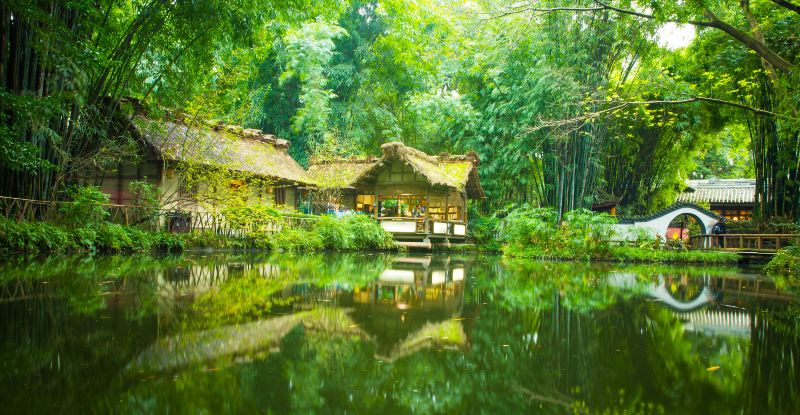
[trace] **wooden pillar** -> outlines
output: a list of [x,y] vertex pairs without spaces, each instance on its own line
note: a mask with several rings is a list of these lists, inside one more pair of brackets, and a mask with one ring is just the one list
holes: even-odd
[[446,222],[449,221],[449,207],[448,203],[449,193],[449,188],[445,195],[444,208],[444,219]]
[[377,188],[377,186],[374,191],[374,196],[375,198],[373,202],[374,216],[375,219],[377,220],[379,216],[379,205],[380,207],[379,200],[379,196]]

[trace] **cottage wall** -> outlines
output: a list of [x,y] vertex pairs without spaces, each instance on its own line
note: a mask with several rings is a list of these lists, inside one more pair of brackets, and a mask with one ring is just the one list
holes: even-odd
[[109,195],[109,201],[113,204],[126,205],[131,204],[132,196],[130,192],[129,186],[131,182],[145,180],[150,183],[157,185],[161,185],[161,177],[162,163],[154,159],[150,159],[140,163],[126,163],[118,165],[115,172],[108,173],[104,176],[99,178],[99,184],[101,191]]

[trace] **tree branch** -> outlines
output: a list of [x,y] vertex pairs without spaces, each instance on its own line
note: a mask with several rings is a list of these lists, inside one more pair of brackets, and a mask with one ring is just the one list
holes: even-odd
[[774,3],[788,9],[800,14],[800,5],[798,5],[786,0],[770,0]]
[[[723,21],[706,8],[703,15],[709,20],[693,20],[683,21],[671,19],[664,20],[668,22],[692,25],[702,27],[714,28],[724,32],[755,52],[762,58],[782,72],[787,73],[795,69],[795,65],[788,61],[764,44],[746,33]],[[616,7],[599,0],[593,0],[597,7],[564,7],[548,8],[526,7],[514,8],[494,17],[499,17],[531,11],[532,12],[549,13],[566,11],[571,12],[587,12],[610,11],[621,14],[642,18],[655,20],[656,16],[632,10]],[[788,2],[785,0],[770,0],[776,2]],[[795,4],[787,3],[791,6]]]
[[700,96],[690,96],[689,98],[676,100],[625,101],[602,101],[602,103],[609,104],[614,104],[610,107],[581,115],[567,119],[559,120],[542,120],[539,124],[529,128],[526,132],[529,133],[550,128],[559,128],[583,124],[602,115],[619,111],[631,106],[648,105],[682,105],[700,102],[705,102],[733,107],[748,111],[756,115],[765,116],[797,121],[800,119],[735,102],[716,98]]

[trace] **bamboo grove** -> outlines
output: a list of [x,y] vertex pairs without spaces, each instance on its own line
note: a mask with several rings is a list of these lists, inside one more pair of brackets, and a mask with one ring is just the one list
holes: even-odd
[[[620,199],[623,212],[646,213],[670,204],[689,178],[753,176],[757,181],[757,217],[795,219],[800,215],[800,130],[798,65],[800,9],[792,0],[706,0],[688,3],[671,0],[640,2],[587,0],[497,1],[420,0],[415,2],[351,0],[306,1],[9,0],[0,5],[0,194],[35,199],[57,199],[72,182],[89,183],[112,171],[119,162],[135,156],[133,140],[121,126],[119,100],[124,97],[151,111],[180,112],[199,120],[213,119],[263,130],[291,140],[293,156],[304,163],[311,157],[348,156],[373,152],[382,143],[397,139],[428,153],[477,151],[488,199],[479,208],[492,211],[516,202],[556,208],[561,214],[606,198]],[[676,46],[665,41],[676,33],[689,33],[689,40]]]

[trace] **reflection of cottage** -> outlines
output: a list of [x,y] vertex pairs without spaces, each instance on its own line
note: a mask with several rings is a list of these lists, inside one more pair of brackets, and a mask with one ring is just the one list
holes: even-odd
[[396,358],[427,346],[434,340],[439,347],[462,346],[467,342],[462,326],[458,324],[464,304],[465,265],[461,262],[452,262],[450,258],[406,257],[397,259],[391,268],[382,271],[378,279],[365,287],[354,289],[353,296],[355,311],[352,316],[376,341],[379,347],[379,352]]
[[139,163],[119,165],[115,173],[101,177],[101,189],[110,195],[111,204],[131,205],[130,181],[145,180],[160,187],[162,194],[162,203],[166,209],[178,209],[182,211],[202,211],[201,205],[195,196],[199,186],[205,185],[201,177],[188,182],[184,174],[191,165],[210,170],[218,168],[237,173],[230,177],[256,178],[249,187],[247,180],[231,180],[224,185],[246,189],[249,201],[295,207],[297,185],[305,183],[305,171],[288,153],[289,142],[257,131],[222,125],[206,126],[189,126],[182,122],[168,120],[156,121],[137,117],[131,124],[132,133],[141,145]]
[[433,243],[463,241],[466,235],[467,200],[485,197],[477,172],[478,158],[474,152],[463,155],[441,154],[433,157],[396,141],[382,145],[383,156],[379,158],[370,158],[339,160],[312,164],[308,171],[309,179],[322,188],[333,188],[342,190],[342,203],[346,208],[373,216],[381,222],[382,227],[395,235],[396,239],[410,246],[429,246]]
[[755,202],[755,179],[706,179],[704,180],[688,180],[686,189],[678,197],[678,202],[685,202],[703,205],[708,204],[712,211],[733,221],[752,219]]

